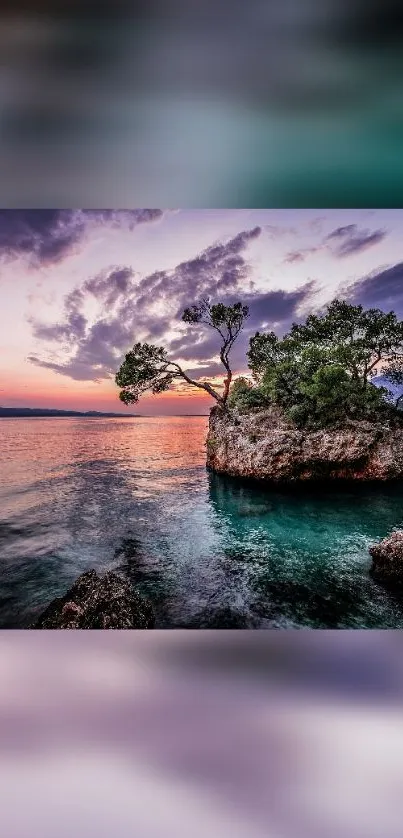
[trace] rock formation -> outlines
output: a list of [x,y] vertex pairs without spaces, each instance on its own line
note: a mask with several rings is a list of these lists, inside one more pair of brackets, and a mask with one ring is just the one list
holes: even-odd
[[342,427],[307,431],[299,429],[284,417],[278,408],[271,407],[264,410],[240,413],[235,410],[227,411],[215,407],[211,410],[207,443],[207,466],[215,472],[243,478],[252,478],[278,484],[290,484],[302,482],[349,480],[360,481],[385,481],[403,478],[403,421],[386,419],[382,422],[348,421]]
[[371,575],[378,581],[387,584],[398,585],[403,587],[403,530],[397,530],[377,544],[368,549],[372,559]]
[[154,615],[150,602],[131,587],[130,583],[111,571],[102,576],[98,576],[94,569],[80,576],[65,595],[52,601],[31,627],[35,629],[146,629],[154,627]]

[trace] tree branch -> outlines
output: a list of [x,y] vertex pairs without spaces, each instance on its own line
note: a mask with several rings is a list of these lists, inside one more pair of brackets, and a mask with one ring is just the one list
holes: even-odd
[[172,361],[168,362],[177,369],[180,377],[181,377],[186,381],[193,386],[203,389],[211,395],[217,402],[222,403],[223,399],[211,386],[208,382],[202,383],[203,382],[198,382],[190,378],[182,369],[179,364]]

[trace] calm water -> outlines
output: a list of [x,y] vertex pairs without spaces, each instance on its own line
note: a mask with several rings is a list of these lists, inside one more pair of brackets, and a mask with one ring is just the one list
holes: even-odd
[[403,523],[403,488],[342,492],[306,492],[295,494],[266,491],[206,473],[205,464],[206,417],[160,417],[139,419],[0,419],[0,437],[2,472],[0,492],[0,627],[27,627],[34,615],[54,597],[63,593],[86,568],[119,569],[154,601],[158,627],[220,628],[239,627],[403,627],[403,604],[370,580],[368,545]]

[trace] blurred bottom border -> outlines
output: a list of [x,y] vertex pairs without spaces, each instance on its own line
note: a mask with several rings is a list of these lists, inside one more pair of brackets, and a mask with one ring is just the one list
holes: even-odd
[[403,809],[400,790],[403,765],[403,694],[402,633],[397,631],[271,631],[79,632],[1,631],[0,636],[0,690],[2,833],[9,838],[71,838],[75,836],[162,838],[215,835],[225,838],[340,836],[347,838],[400,838]]

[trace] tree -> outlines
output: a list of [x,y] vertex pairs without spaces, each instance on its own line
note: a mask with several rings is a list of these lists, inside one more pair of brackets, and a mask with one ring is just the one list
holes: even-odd
[[[281,340],[272,332],[265,334],[256,333],[251,340],[248,355],[250,369],[264,395],[283,409],[288,417],[298,424],[322,426],[336,423],[345,419],[370,419],[387,409],[387,389],[373,386],[372,379],[379,371],[394,384],[403,385],[403,325],[393,312],[386,314],[378,309],[364,309],[336,299],[327,308],[323,315],[310,314],[304,324],[293,324],[289,332]],[[403,393],[396,402],[397,407],[403,397]]]
[[265,333],[256,332],[254,336],[250,339],[249,349],[247,353],[248,363],[255,381],[259,383],[268,367],[279,362],[281,355],[281,342],[273,331]]
[[247,412],[254,408],[261,408],[268,405],[268,400],[259,387],[253,386],[251,382],[244,377],[237,377],[234,381],[230,390],[228,401],[228,405],[231,409],[236,407],[239,412]]
[[238,302],[229,307],[221,303],[212,305],[208,300],[203,300],[200,304],[185,308],[181,319],[188,324],[201,324],[211,328],[217,332],[221,339],[219,355],[226,374],[222,396],[207,382],[197,381],[191,378],[176,361],[169,358],[165,348],[151,344],[138,342],[127,354],[115,378],[116,383],[121,390],[119,397],[125,404],[136,403],[143,393],[150,391],[155,394],[168,390],[175,381],[183,380],[189,384],[205,391],[224,408],[227,402],[232,376],[232,372],[229,361],[229,355],[249,313],[248,307]]
[[377,373],[380,363],[387,366],[403,355],[403,322],[398,320],[394,312],[385,313],[378,309],[365,309],[360,305],[355,306],[335,298],[330,304],[323,315],[310,314],[304,324],[293,324],[285,342],[296,358],[299,351],[308,346],[314,347],[321,352],[327,363],[340,365],[347,370],[354,379],[365,387],[370,379]]
[[229,364],[229,354],[243,327],[245,321],[249,315],[249,308],[238,302],[231,306],[226,306],[221,303],[211,305],[208,300],[204,300],[198,305],[194,305],[185,309],[182,319],[185,323],[196,324],[201,323],[217,331],[221,338],[222,342],[219,352],[220,359],[226,371],[226,377],[224,383],[224,391],[220,401],[225,404],[227,400],[232,378],[232,371]]
[[[389,382],[398,387],[403,386],[403,359],[399,358],[393,362],[386,368],[383,371],[384,376]],[[403,390],[402,393],[396,397],[395,402],[395,407],[398,409],[403,398]]]

